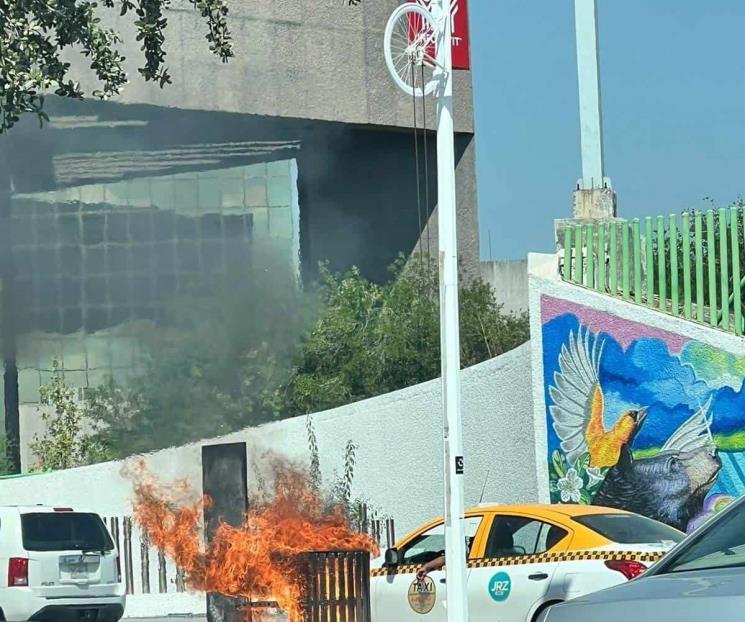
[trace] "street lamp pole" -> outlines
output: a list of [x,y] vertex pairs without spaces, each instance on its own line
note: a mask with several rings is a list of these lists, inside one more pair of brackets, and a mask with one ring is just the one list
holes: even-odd
[[[442,402],[443,412],[445,550],[447,565],[447,622],[468,622],[467,577],[464,505],[464,468],[461,411],[457,233],[453,107],[453,81],[452,48],[453,13],[457,8],[458,0],[418,0],[405,3],[394,10],[385,29],[384,52],[387,67],[394,82],[410,97],[425,97],[434,92],[437,102],[438,251],[440,310]],[[433,41],[436,45],[436,59],[430,57]],[[432,80],[424,78],[429,69],[433,69]],[[416,78],[421,71],[421,82]]]
[[442,25],[437,36],[437,63],[440,74],[436,93],[438,118],[437,138],[438,209],[439,271],[441,354],[444,453],[445,537],[447,568],[447,622],[468,622],[466,551],[464,523],[464,469],[461,412],[459,314],[458,295],[458,270],[453,107],[452,32],[452,16],[450,0],[434,0],[432,8],[435,19]]

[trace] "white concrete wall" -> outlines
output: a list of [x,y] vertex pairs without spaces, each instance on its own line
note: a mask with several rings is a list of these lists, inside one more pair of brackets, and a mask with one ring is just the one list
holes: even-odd
[[500,304],[504,305],[503,310],[509,313],[519,313],[528,311],[529,288],[528,283],[528,260],[517,260],[515,261],[481,261],[480,266],[481,278],[492,286],[497,300]]
[[[382,512],[395,518],[398,537],[442,512],[442,425],[440,411],[441,390],[439,379],[403,390],[314,415],[324,479],[330,480],[334,471],[342,469],[344,447],[349,438],[359,445],[353,495],[363,495]],[[466,466],[466,504],[476,505],[486,482],[484,501],[503,502],[535,502],[538,496],[530,365],[530,343],[462,372],[464,443]],[[132,483],[123,476],[120,461],[75,469],[0,481],[1,503],[26,504],[61,504],[96,511],[109,517],[131,514]],[[197,492],[201,492],[201,444],[246,441],[250,463],[268,449],[294,459],[308,461],[306,418],[300,417],[249,429],[201,443],[163,450],[146,456],[147,467],[165,481],[186,477]],[[202,602],[174,593],[172,601],[167,596],[138,596],[132,599],[129,616],[141,615],[141,610],[165,601],[165,606],[198,614]]]

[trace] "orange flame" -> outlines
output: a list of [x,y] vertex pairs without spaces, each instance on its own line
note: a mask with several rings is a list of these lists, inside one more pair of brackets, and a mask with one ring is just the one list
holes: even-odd
[[187,586],[192,590],[219,593],[227,596],[277,602],[279,608],[285,611],[291,621],[302,620],[302,603],[304,592],[301,554],[317,551],[342,551],[363,550],[378,555],[378,544],[367,535],[353,532],[347,516],[341,507],[328,508],[310,484],[307,472],[280,459],[274,457],[271,462],[274,479],[274,494],[269,498],[252,499],[243,525],[235,528],[222,522],[205,548],[202,538],[202,522],[203,510],[209,499],[196,500],[185,481],[167,487],[162,485],[140,464],[128,473],[134,480],[135,501],[134,508],[135,519],[148,536],[151,543],[170,557],[185,574]]

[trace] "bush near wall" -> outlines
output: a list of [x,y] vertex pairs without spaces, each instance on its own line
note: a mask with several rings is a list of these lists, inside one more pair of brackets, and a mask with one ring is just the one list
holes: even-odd
[[[437,266],[433,259],[415,257],[407,263],[402,257],[390,268],[394,278],[382,286],[366,280],[355,268],[341,278],[324,271],[322,275],[324,311],[304,342],[296,371],[283,396],[291,412],[310,413],[389,392],[436,378],[440,372],[439,298]],[[503,313],[489,284],[474,279],[462,286],[460,295],[461,366],[468,367],[511,350],[529,339],[528,313],[517,315]]]

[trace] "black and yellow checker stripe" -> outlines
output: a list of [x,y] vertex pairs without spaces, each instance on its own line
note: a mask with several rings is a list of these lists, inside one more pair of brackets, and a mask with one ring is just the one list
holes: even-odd
[[[523,565],[541,563],[579,561],[636,561],[650,563],[658,561],[665,553],[659,552],[638,552],[628,551],[587,550],[583,551],[572,551],[508,557],[488,558],[469,560],[467,564],[467,568],[480,568]],[[371,577],[405,574],[414,574],[420,566],[414,565],[405,565],[392,568],[383,568],[371,569]]]

